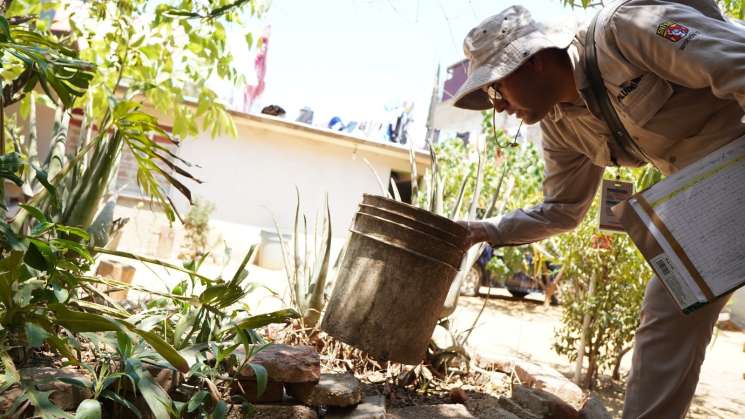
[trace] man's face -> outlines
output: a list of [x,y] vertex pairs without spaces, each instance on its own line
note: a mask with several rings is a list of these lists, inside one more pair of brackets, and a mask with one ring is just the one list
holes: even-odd
[[547,114],[557,103],[556,94],[556,87],[550,83],[551,77],[546,73],[545,68],[536,62],[536,57],[532,57],[519,68],[494,84],[502,99],[495,100],[495,107],[498,112],[504,111],[521,119],[526,123],[533,124],[544,118]]

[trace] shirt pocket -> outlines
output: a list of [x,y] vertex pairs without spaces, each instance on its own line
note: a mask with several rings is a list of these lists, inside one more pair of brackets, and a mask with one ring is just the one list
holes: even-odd
[[[651,73],[645,73],[638,78],[630,81],[625,86],[621,86],[619,93],[615,98],[620,112],[624,114],[632,124],[642,127],[648,123],[654,116],[661,109],[674,93],[673,88],[669,82]],[[628,86],[636,86],[628,92]]]

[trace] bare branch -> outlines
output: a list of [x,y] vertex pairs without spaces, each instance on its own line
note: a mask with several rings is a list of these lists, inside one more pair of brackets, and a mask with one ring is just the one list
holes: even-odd
[[10,83],[3,86],[2,93],[2,99],[3,107],[6,107],[21,100],[25,96],[24,94],[18,95],[18,94],[25,86],[34,75],[33,68],[27,67],[21,75]]
[[22,24],[28,22],[37,18],[37,16],[33,15],[28,15],[26,16],[15,16],[8,18],[8,21],[11,26],[16,25]]
[[5,14],[6,12],[9,8],[12,2],[12,0],[2,0],[2,2],[0,2],[0,13]]

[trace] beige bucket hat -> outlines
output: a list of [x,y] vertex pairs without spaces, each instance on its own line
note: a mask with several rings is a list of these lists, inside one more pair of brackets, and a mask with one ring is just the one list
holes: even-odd
[[455,95],[454,105],[463,109],[481,110],[490,109],[492,105],[487,95],[481,88],[505,77],[514,71],[536,52],[548,48],[568,48],[575,35],[576,25],[573,21],[558,23],[540,23],[533,20],[528,10],[522,6],[516,5],[506,9],[499,14],[487,18],[469,32],[464,41],[464,52],[469,61],[468,78]]

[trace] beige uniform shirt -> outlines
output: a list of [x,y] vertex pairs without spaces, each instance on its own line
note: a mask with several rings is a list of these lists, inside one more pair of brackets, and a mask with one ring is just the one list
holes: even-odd
[[[674,3],[656,0],[627,0],[611,4],[601,11],[596,27],[598,64],[611,100],[626,129],[649,160],[666,175],[672,173],[745,134],[745,123],[741,122],[745,107],[745,28],[726,19],[713,2],[705,0],[687,0]],[[597,110],[588,108],[586,97],[589,84],[584,69],[586,23],[580,30],[568,50],[581,98],[575,104],[560,104],[541,122],[545,163],[544,202],[531,208],[515,211],[487,224],[491,244],[499,246],[530,243],[575,228],[586,214],[600,183],[605,167],[612,165],[611,151],[621,166],[639,166],[644,156],[630,156],[617,148]]]

